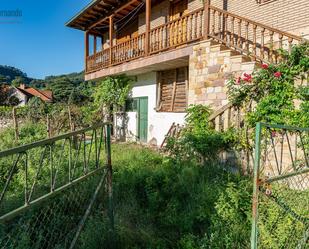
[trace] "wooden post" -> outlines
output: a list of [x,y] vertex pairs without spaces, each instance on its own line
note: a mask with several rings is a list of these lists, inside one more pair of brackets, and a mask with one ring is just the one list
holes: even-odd
[[93,50],[95,56],[97,52],[97,37],[98,36],[94,35],[94,38],[93,43],[94,41],[93,46]]
[[112,54],[113,38],[113,27],[114,29],[113,24],[114,26],[113,21],[113,16],[112,14],[109,18],[109,38],[110,42],[109,42],[110,47],[109,51],[110,49],[110,55],[109,62],[111,66],[113,60],[112,59]]
[[68,108],[69,122],[70,130],[71,132],[75,130],[75,129],[72,119],[71,110],[69,105]]
[[47,114],[47,118],[46,123],[47,123],[46,127],[47,127],[48,138],[51,138],[51,127],[49,114]]
[[209,34],[210,28],[210,0],[204,0],[204,38],[207,39]]
[[145,22],[146,26],[145,41],[145,54],[146,56],[149,55],[150,41],[150,26],[151,10],[151,0],[146,0],[146,15]]
[[109,203],[108,208],[108,213],[110,221],[110,228],[112,232],[114,229],[114,218],[113,199],[113,185],[112,181],[113,173],[111,157],[111,124],[107,124],[106,127],[106,145],[107,159],[106,164],[107,162],[107,187]]
[[13,116],[13,120],[15,133],[15,140],[18,141],[19,137],[18,122],[16,115],[16,108],[14,107],[12,112]]
[[89,34],[87,30],[85,33],[85,66],[86,72],[88,68],[87,67],[87,59],[89,55]]

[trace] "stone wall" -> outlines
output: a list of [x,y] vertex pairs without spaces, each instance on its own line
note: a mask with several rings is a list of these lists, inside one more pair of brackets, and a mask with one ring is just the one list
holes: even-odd
[[189,62],[189,104],[200,104],[211,105],[213,109],[217,109],[228,103],[227,94],[227,81],[233,76],[239,76],[245,73],[251,73],[256,65],[255,62],[250,61],[250,59],[238,54],[234,51],[232,51],[219,44],[215,44],[211,41],[205,41],[193,47],[193,53],[190,57]]

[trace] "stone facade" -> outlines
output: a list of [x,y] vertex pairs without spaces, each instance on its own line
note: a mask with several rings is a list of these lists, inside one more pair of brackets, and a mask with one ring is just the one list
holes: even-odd
[[193,52],[189,59],[189,104],[200,104],[211,105],[213,109],[217,109],[228,103],[227,94],[227,81],[233,76],[239,76],[245,73],[251,73],[257,64],[246,57],[238,54],[234,51],[230,50],[219,44],[215,44],[211,41],[205,41],[193,47]]

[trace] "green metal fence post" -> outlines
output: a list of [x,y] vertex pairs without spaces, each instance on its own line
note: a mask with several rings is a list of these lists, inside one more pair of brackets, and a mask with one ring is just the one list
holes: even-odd
[[106,142],[107,162],[107,178],[108,198],[109,201],[108,206],[108,211],[110,222],[111,230],[114,230],[114,220],[113,201],[113,193],[112,180],[113,172],[111,158],[111,124],[107,124],[106,127]]
[[251,242],[251,249],[257,249],[258,237],[258,223],[257,225],[258,219],[258,206],[259,176],[260,163],[261,149],[261,138],[262,124],[257,122],[256,126],[255,147],[255,151],[254,172],[254,184],[253,188],[252,207],[252,221]]

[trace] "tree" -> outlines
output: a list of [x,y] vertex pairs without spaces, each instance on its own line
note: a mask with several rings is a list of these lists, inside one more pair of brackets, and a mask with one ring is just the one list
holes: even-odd
[[0,74],[0,85],[3,84],[7,84],[8,83],[7,78],[3,75]]
[[67,103],[72,92],[75,87],[73,83],[69,78],[65,77],[57,79],[51,83],[50,87],[53,92],[54,100],[57,102],[63,102]]
[[133,82],[131,78],[130,78],[125,75],[120,75],[118,76],[108,77],[101,81],[95,90],[93,95],[96,108],[102,110],[102,108],[105,108],[109,118],[114,111],[119,109],[119,107],[123,107],[130,91],[131,91]]
[[26,80],[26,79],[20,76],[19,76],[15,77],[15,78],[11,83],[13,86],[17,87],[21,84],[25,84]]

